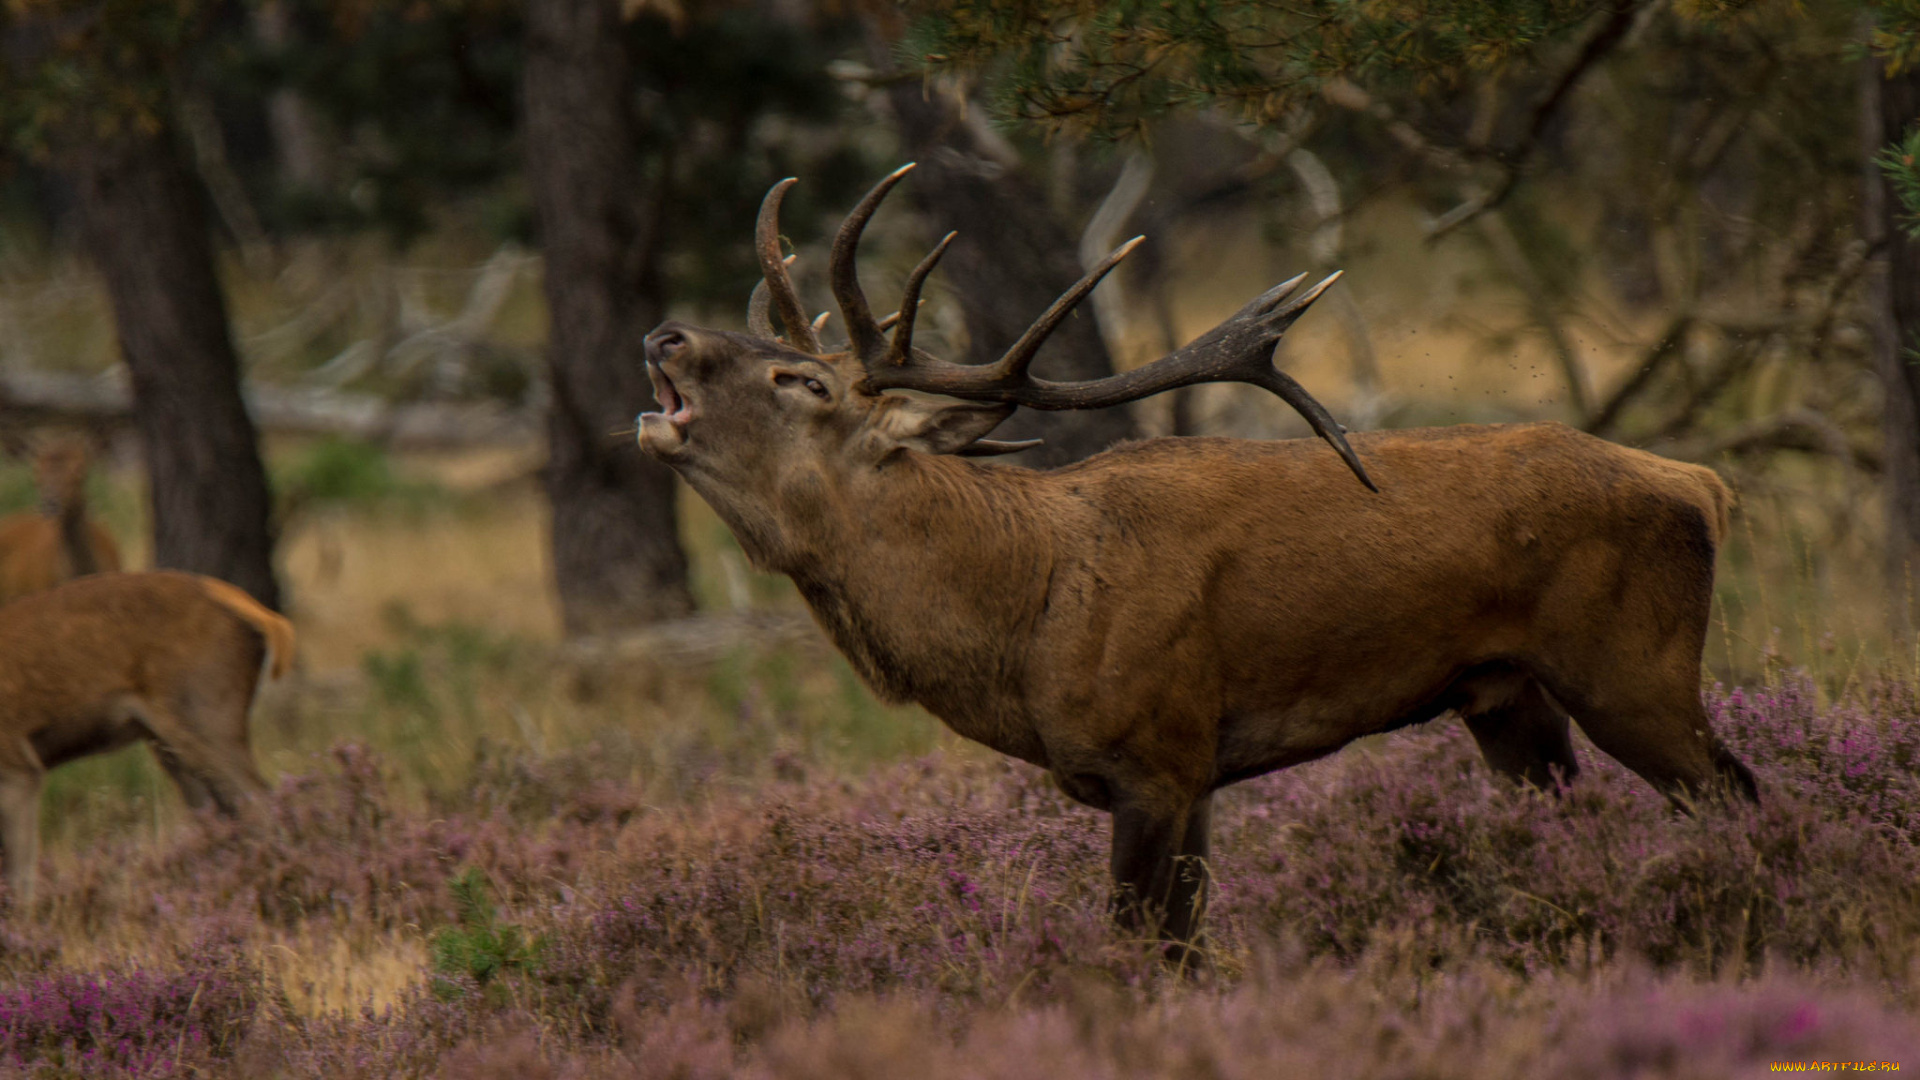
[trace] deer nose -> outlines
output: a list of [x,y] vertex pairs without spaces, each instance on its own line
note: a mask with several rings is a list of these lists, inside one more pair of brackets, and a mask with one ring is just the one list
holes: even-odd
[[688,345],[688,338],[677,328],[668,323],[652,331],[644,340],[645,349],[649,358],[656,360],[669,358]]

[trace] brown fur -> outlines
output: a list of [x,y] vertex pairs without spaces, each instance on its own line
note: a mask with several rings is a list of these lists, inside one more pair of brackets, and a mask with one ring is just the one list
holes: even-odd
[[37,847],[37,805],[43,773],[66,762],[143,740],[148,741],[190,805],[198,808],[210,800],[222,813],[235,814],[246,796],[265,788],[249,752],[248,713],[269,654],[274,675],[284,671],[293,646],[291,626],[230,585],[192,574],[160,571],[91,575],[0,607],[0,845],[4,846],[5,872],[17,903],[31,898]]
[[[984,433],[998,416],[969,405],[942,407],[865,393],[858,363],[844,356],[809,357],[764,340],[667,324],[648,338],[660,394],[686,410],[642,416],[641,445],[674,467],[716,508],[758,564],[791,575],[826,631],[879,694],[921,703],[961,734],[1050,770],[1067,795],[1114,814],[1113,868],[1121,917],[1184,941],[1198,928],[1210,793],[1226,784],[1329,754],[1357,738],[1457,711],[1498,771],[1545,787],[1574,773],[1568,713],[1601,748],[1679,801],[1723,783],[1752,798],[1753,778],[1712,736],[1698,690],[1715,559],[1731,496],[1713,472],[1618,446],[1553,423],[1357,434],[1352,441],[1381,490],[1369,493],[1321,442],[1167,438],[1132,443],[1051,473],[977,463],[936,452]],[[829,395],[796,391],[795,373],[820,382]]]
[[207,595],[251,625],[261,636],[269,651],[270,663],[266,677],[276,680],[284,676],[292,663],[295,639],[293,627],[289,620],[265,607],[243,590],[227,582],[209,577],[199,577],[198,582]]
[[89,573],[118,570],[121,565],[119,550],[111,535],[87,516],[85,490],[92,454],[89,443],[82,437],[62,435],[44,438],[31,453],[41,506],[37,512],[19,513],[0,518],[0,604]]

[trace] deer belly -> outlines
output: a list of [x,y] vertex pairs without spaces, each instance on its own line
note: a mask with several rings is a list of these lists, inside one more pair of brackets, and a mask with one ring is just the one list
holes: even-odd
[[78,758],[111,751],[139,740],[146,734],[144,727],[123,717],[111,716],[91,716],[47,724],[35,731],[30,741],[43,766],[51,768]]
[[1351,727],[1305,724],[1281,714],[1276,716],[1232,718],[1222,722],[1215,767],[1216,785],[1224,785],[1317,759],[1337,751],[1358,735]]

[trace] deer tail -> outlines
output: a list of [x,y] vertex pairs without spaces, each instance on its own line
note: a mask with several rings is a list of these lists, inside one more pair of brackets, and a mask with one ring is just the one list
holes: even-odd
[[284,675],[291,665],[295,644],[295,632],[289,620],[266,608],[240,588],[220,580],[201,576],[196,579],[207,596],[252,626],[264,639],[270,655],[269,678],[277,679]]

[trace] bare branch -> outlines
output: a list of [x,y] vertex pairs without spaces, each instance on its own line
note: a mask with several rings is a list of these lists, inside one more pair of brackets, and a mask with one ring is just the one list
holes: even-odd
[[1646,388],[1668,359],[1677,355],[1693,322],[1692,314],[1683,311],[1672,319],[1666,329],[1635,367],[1634,372],[1585,425],[1585,430],[1592,434],[1603,435],[1611,429],[1625,407]]
[[1884,467],[1884,460],[1871,449],[1854,445],[1841,428],[1822,413],[1808,408],[1795,408],[1739,426],[1732,430],[1712,437],[1661,446],[1663,455],[1684,460],[1707,461],[1728,454],[1739,455],[1781,450],[1823,454],[1867,472],[1878,474]]
[[1572,409],[1579,423],[1584,426],[1589,414],[1586,374],[1575,349],[1562,330],[1558,316],[1539,282],[1539,277],[1504,217],[1496,213],[1481,218],[1481,227],[1496,256],[1504,265],[1509,275],[1527,298],[1536,323],[1547,337],[1562,371]]
[[1458,206],[1435,219],[1429,228],[1428,239],[1433,241],[1503,203],[1517,183],[1522,168],[1561,105],[1583,77],[1625,39],[1645,4],[1628,0],[1620,0],[1600,25],[1588,36],[1577,54],[1530,110],[1520,136],[1510,145],[1492,153],[1500,165],[1500,173],[1491,185],[1469,194]]

